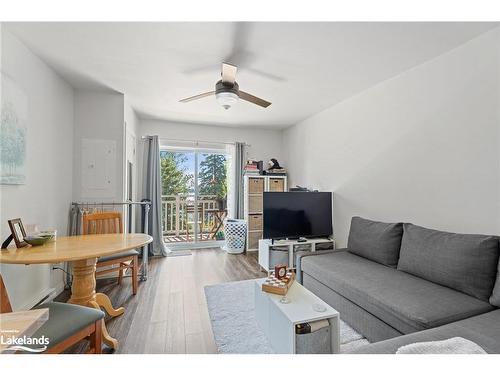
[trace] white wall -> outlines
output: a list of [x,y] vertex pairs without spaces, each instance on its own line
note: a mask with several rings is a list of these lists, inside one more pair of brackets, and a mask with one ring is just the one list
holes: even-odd
[[[279,130],[274,130],[255,128],[224,127],[182,123],[175,123],[157,120],[140,119],[138,152],[138,172],[139,180],[142,180],[143,166],[143,143],[140,138],[145,135],[157,135],[161,138],[167,140],[182,140],[206,142],[225,142],[229,143],[240,142],[244,142],[250,145],[247,149],[247,158],[262,160],[266,162],[271,158],[275,158],[281,161],[283,156],[282,149],[282,132]],[[138,186],[139,195],[139,199],[142,199],[142,186]],[[229,213],[231,216],[231,206],[228,206]],[[231,193],[228,199],[232,202]]]
[[[72,194],[73,117],[73,89],[42,61],[32,53],[15,37],[3,28],[2,33],[2,72],[10,77],[28,96],[28,119],[26,177],[26,185],[0,185],[1,204],[0,213],[1,235],[2,241],[9,233],[7,219],[21,217],[24,224],[38,224],[40,228],[56,228],[61,235],[67,234],[68,212]],[[25,309],[34,305],[53,288],[60,292],[63,286],[63,278],[60,271],[50,272],[50,265],[29,266],[19,265],[1,265],[1,273],[5,281],[14,309]]]
[[273,130],[263,129],[213,126],[179,123],[174,123],[156,120],[143,120],[140,121],[140,136],[147,135],[157,135],[161,138],[170,139],[177,139],[199,141],[222,142],[245,142],[251,145],[248,150],[248,157],[266,161],[272,158],[277,158],[280,162],[283,156],[282,149],[282,135],[280,130]]
[[359,215],[377,220],[394,221],[406,221],[443,230],[500,234],[500,202],[499,41],[499,32],[497,28],[445,54],[395,77],[297,124],[284,132],[286,163],[290,171],[290,182],[327,191],[334,191],[334,230],[340,246],[345,246],[352,215]]
[[[124,120],[124,95],[119,93],[82,90],[75,90],[74,139],[75,148],[74,153],[73,184],[73,200],[78,201],[89,201],[93,202],[108,201],[122,201],[124,197],[124,163],[125,143]],[[82,139],[114,141],[116,145],[116,157],[115,168],[111,177],[114,187],[111,191],[91,196],[83,190],[83,185],[90,181],[82,181]]]
[[[137,201],[138,199],[139,179],[137,174],[139,169],[137,164],[138,162],[137,152],[139,127],[139,120],[134,110],[128,101],[126,96],[125,99],[125,106],[124,110],[125,124],[125,170],[124,175],[125,193],[125,197],[128,198],[128,165],[127,167],[128,162],[132,162],[132,200]],[[132,206],[132,217],[135,217],[139,211],[136,206]],[[135,231],[136,225],[136,220],[132,220],[132,232]]]

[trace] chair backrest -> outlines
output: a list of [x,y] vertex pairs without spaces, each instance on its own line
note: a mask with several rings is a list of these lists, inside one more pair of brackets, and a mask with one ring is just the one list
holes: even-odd
[[100,234],[119,233],[123,233],[122,216],[121,212],[104,212],[100,213],[84,214],[83,217],[83,235],[92,234]]
[[8,313],[12,312],[12,309],[8,295],[8,293],[2,278],[1,273],[0,276],[0,313]]

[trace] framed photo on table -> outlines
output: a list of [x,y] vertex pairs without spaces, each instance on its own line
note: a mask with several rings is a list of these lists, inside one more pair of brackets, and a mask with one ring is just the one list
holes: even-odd
[[18,219],[14,219],[8,220],[8,222],[12,237],[14,240],[17,248],[19,248],[27,246],[27,244],[24,239],[26,236],[26,232],[24,227],[20,218],[16,218]]

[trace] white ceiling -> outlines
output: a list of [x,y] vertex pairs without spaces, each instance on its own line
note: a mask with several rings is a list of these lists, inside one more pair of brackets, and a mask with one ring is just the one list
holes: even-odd
[[[270,127],[281,128],[288,126],[451,49],[497,26],[495,23],[235,23],[12,23],[5,26],[16,35],[76,88],[109,89],[124,93],[140,116],[176,121],[217,125]],[[272,102],[271,106],[266,109],[241,101],[227,112],[211,97],[188,103],[178,103],[179,99],[212,90],[220,75],[220,64],[223,60],[238,65],[237,79],[241,89]]]

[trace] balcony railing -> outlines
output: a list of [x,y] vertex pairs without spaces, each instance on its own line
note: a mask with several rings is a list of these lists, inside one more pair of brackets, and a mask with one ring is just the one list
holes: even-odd
[[[164,236],[176,236],[180,238],[185,235],[190,236],[194,236],[194,219],[195,201],[193,195],[181,194],[175,195],[162,195],[162,228]],[[214,211],[218,209],[219,205],[215,195],[200,195],[198,198],[198,209],[199,221],[203,223],[202,230],[200,234],[200,239],[209,239],[213,232],[215,225],[215,220]],[[199,230],[199,224],[197,224]]]

